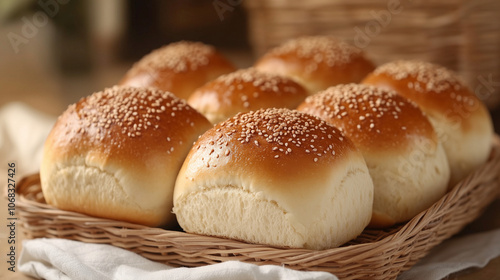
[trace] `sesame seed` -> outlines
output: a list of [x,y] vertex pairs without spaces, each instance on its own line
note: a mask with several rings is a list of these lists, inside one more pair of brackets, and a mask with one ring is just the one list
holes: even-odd
[[273,49],[269,53],[270,56],[280,56],[292,53],[296,53],[299,58],[303,58],[309,60],[309,63],[305,70],[307,72],[313,72],[317,70],[319,64],[324,64],[331,67],[348,63],[353,59],[362,55],[361,50],[343,41],[331,36],[306,36],[290,40],[279,46]]
[[153,51],[149,54],[143,57],[140,61],[135,64],[129,72],[130,76],[146,69],[146,71],[156,69],[169,69],[176,73],[185,72],[191,70],[195,70],[209,63],[209,57],[215,53],[215,48],[209,45],[197,42],[180,41],[180,42],[173,43]]
[[[228,74],[222,75],[198,90],[200,99],[206,93],[212,94],[214,91],[220,93],[222,98],[227,99],[240,99],[241,103],[232,104],[240,107],[240,111],[244,112],[249,110],[261,108],[261,102],[255,102],[261,95],[280,96],[285,92],[295,95],[301,94],[304,98],[308,95],[303,87],[291,79],[280,75],[259,71],[252,67],[241,69]],[[248,94],[249,90],[253,94]],[[222,100],[220,102],[224,103],[226,101]],[[280,105],[283,104],[281,100]]]
[[438,93],[451,89],[457,90],[458,91],[465,86],[460,81],[457,74],[446,68],[429,62],[410,60],[399,60],[384,64],[377,68],[374,72],[375,75],[385,74],[397,80],[405,79],[411,77],[415,78],[416,82],[414,83],[410,82],[407,84],[408,88],[413,89],[418,92],[431,91]]
[[[115,86],[93,94],[80,100],[78,109],[81,125],[80,133],[84,132],[84,127],[93,128],[97,128],[100,135],[96,139],[103,141],[107,136],[112,137],[113,131],[123,134],[131,138],[142,136],[146,131],[159,128],[159,121],[164,114],[160,112],[152,113],[151,106],[155,103],[169,103],[174,108],[185,110],[193,110],[183,104],[186,102],[169,93],[149,88],[137,88],[122,86]],[[68,110],[77,111],[77,106],[68,106]],[[111,140],[111,145],[120,145],[115,141]]]
[[[301,154],[304,155],[310,154],[311,159],[326,155],[331,155],[332,151],[339,149],[339,145],[340,141],[336,128],[327,124],[318,118],[293,110],[272,108],[273,109],[262,109],[245,113],[240,113],[233,117],[216,125],[214,129],[215,137],[218,139],[216,144],[220,147],[233,143],[230,145],[245,145],[250,142],[256,151],[270,149],[267,151],[274,151],[272,158],[278,158]],[[294,144],[293,154],[289,144]],[[310,144],[314,141],[314,145]]]

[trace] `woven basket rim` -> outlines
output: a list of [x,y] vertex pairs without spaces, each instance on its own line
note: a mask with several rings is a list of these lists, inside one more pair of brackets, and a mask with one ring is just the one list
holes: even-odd
[[[21,219],[24,230],[33,235],[45,230],[42,236],[66,238],[95,243],[106,243],[134,251],[149,259],[176,266],[200,266],[228,260],[238,260],[259,264],[279,264],[302,270],[323,270],[352,279],[358,278],[360,272],[353,274],[342,269],[353,266],[358,270],[365,272],[369,279],[393,279],[401,272],[410,268],[414,263],[427,254],[430,249],[456,233],[480,214],[485,207],[495,199],[500,192],[500,138],[497,134],[494,138],[492,154],[489,160],[480,168],[458,184],[437,202],[405,224],[386,230],[380,239],[372,240],[319,251],[307,249],[277,248],[265,245],[257,245],[235,240],[150,227],[107,219],[92,217],[79,213],[60,210],[52,206],[32,200],[30,188],[38,188],[38,195],[42,195],[39,185],[39,175],[35,174],[25,177],[19,182],[17,191],[20,196],[18,206],[22,213]],[[455,220],[455,215],[445,218],[446,214],[468,204],[474,194],[484,193],[484,197],[473,203],[477,214]],[[378,278],[371,271],[374,267],[393,265]],[[430,235],[425,246],[421,244],[422,233]],[[450,225],[450,229],[445,228],[444,232],[436,232],[435,227]],[[64,234],[58,232],[57,223],[64,224]],[[389,263],[385,260],[371,263],[376,258],[388,258]],[[380,232],[372,229],[368,234]],[[488,185],[482,180],[491,181]],[[83,236],[77,235],[89,231]],[[396,253],[402,255],[392,257]]]

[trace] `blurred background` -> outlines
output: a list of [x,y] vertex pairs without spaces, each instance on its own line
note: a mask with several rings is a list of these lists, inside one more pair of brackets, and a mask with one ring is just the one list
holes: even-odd
[[[0,110],[13,102],[24,104],[51,117],[61,114],[67,106],[92,93],[114,85],[136,61],[154,49],[179,40],[199,41],[213,45],[236,65],[241,68],[250,66],[262,53],[288,39],[303,35],[324,34],[335,35],[364,50],[368,57],[378,64],[397,59],[422,59],[440,64],[458,72],[475,93],[491,110],[497,134],[500,129],[500,0],[310,0],[147,0],[0,0]],[[9,115],[9,127],[27,126],[37,136],[49,128],[33,128]],[[498,211],[500,205],[497,200],[496,206],[486,213],[482,223],[492,228],[499,227],[489,217]],[[0,138],[0,152],[4,161],[17,158],[9,154],[10,148]],[[31,158],[37,145],[31,151],[22,145],[23,158]],[[26,140],[33,137],[17,131],[13,138]],[[0,243],[6,246],[5,235],[0,231]],[[500,257],[490,266],[498,268]],[[498,269],[483,272],[498,275]],[[0,265],[0,275],[7,270]],[[5,182],[6,171],[0,177]],[[0,215],[8,214],[3,209]]]
[[251,64],[250,48],[247,37],[246,13],[242,5],[233,3],[216,10],[213,1],[185,0],[162,1],[112,0],[101,1],[95,0],[84,1],[54,0],[41,1],[29,0],[1,0],[0,5],[0,106],[13,101],[20,101],[49,114],[58,115],[70,104],[85,96],[117,83],[133,63],[149,52],[166,44],[181,40],[192,40],[214,45],[239,67],[245,67]]
[[268,49],[294,37],[313,34],[328,34],[338,36],[359,47],[377,64],[397,59],[421,59],[441,64],[458,72],[474,91],[488,106],[497,120],[500,94],[500,0],[479,0],[475,1],[457,0],[430,1],[422,0],[359,0],[341,1],[318,0],[310,1],[288,0],[153,0],[146,1],[132,0],[0,0],[0,107],[14,101],[19,101],[51,115],[58,115],[70,104],[85,96],[117,83],[132,64],[154,49],[178,40],[192,40],[214,45],[240,68],[250,66],[256,58]]

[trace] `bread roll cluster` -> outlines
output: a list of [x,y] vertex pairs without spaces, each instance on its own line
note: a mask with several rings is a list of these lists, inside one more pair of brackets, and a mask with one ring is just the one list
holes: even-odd
[[406,221],[427,208],[445,194],[450,174],[449,167],[444,150],[430,122],[420,109],[413,103],[396,93],[371,86],[356,84],[347,84],[331,87],[308,98],[299,106],[298,110],[320,117],[340,129],[345,135],[351,139],[362,152],[368,166],[375,188],[373,215],[370,226],[375,227],[385,227]]
[[442,197],[448,189],[485,162],[490,152],[493,130],[488,112],[478,99],[463,85],[454,73],[440,66],[420,61],[398,61],[377,67],[357,48],[331,36],[307,36],[284,43],[258,59],[252,67],[238,70],[212,46],[196,42],[178,42],[163,47],[144,57],[129,70],[118,85],[93,94],[68,107],[58,120],[47,139],[40,173],[43,193],[48,203],[61,209],[80,212],[94,216],[172,229],[177,222],[187,232],[235,239],[247,242],[289,248],[325,249],[339,246],[356,237],[367,227],[383,228],[407,221]]
[[492,146],[491,141],[493,134],[493,126],[491,117],[486,107],[474,94],[470,89],[463,84],[455,73],[441,66],[426,62],[408,60],[406,61],[395,61],[382,65],[364,79],[363,83],[395,91],[402,96],[416,103],[426,114],[433,125],[446,152],[451,169],[450,187],[452,187],[487,160]]

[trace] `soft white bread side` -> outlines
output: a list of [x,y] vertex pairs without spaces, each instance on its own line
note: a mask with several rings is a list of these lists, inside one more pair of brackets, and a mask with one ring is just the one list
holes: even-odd
[[364,156],[374,183],[374,203],[373,216],[370,226],[375,227],[384,227],[408,220],[434,203],[445,194],[450,174],[449,167],[444,151],[430,122],[417,106],[393,92],[366,85],[349,84],[335,86],[307,98],[304,103],[299,106],[298,110],[320,117],[337,127],[354,142]]
[[426,113],[432,123],[445,150],[451,170],[450,188],[454,186],[461,180],[486,161],[491,151],[494,130],[491,117],[486,107],[459,79],[455,73],[441,66],[426,62],[408,60],[410,61],[396,61],[385,64],[379,67],[362,82],[382,88],[394,90],[399,94],[413,101]]
[[290,40],[270,50],[265,54],[254,64],[255,68],[261,71],[279,74],[284,76],[288,76],[295,79],[307,89],[310,95],[314,94],[331,86],[350,83],[359,83],[368,74],[376,68],[370,60],[366,58],[362,50],[344,41],[332,36],[305,36]]
[[188,232],[229,238],[281,247],[324,249],[338,246],[354,238],[361,233],[370,220],[373,197],[373,184],[363,157],[350,140],[342,135],[338,129],[315,117],[287,109],[262,109],[258,111],[240,114],[215,126],[200,137],[191,150],[179,173],[174,192],[174,211],[182,228]]
[[126,221],[152,226],[175,224],[175,216],[171,213],[173,190],[176,177],[184,159],[197,137],[210,128],[211,124],[200,114],[174,95],[159,90],[124,87],[113,87],[89,96],[70,106],[59,118],[46,140],[40,173],[42,190],[47,203],[64,210],[79,212],[94,216]]

